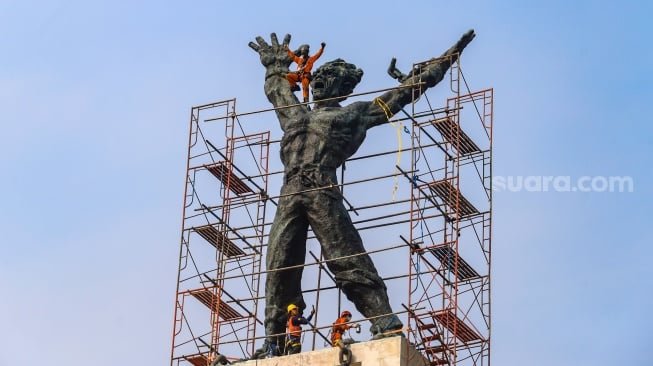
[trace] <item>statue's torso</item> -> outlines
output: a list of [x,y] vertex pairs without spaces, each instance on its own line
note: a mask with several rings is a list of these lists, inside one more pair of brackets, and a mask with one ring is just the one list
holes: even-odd
[[348,158],[354,154],[360,146],[365,138],[366,130],[360,123],[359,116],[356,112],[345,108],[335,107],[316,109],[287,124],[281,144],[281,158],[286,171],[301,169],[318,169],[327,171],[336,169]]

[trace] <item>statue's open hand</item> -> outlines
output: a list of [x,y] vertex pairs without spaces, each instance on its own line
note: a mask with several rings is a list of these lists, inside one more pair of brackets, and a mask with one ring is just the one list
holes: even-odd
[[257,43],[249,42],[249,46],[260,55],[261,62],[265,67],[272,66],[279,66],[288,67],[292,61],[286,52],[291,38],[290,34],[286,34],[282,44],[280,45],[277,38],[276,33],[271,33],[271,45],[269,44],[260,36],[256,37]]
[[458,46],[461,50],[467,46],[475,37],[476,35],[473,29],[470,29],[464,34],[458,42]]

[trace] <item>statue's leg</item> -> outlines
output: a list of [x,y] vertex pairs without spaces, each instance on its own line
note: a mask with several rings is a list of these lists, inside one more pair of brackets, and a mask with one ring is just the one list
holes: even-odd
[[359,234],[342,202],[342,199],[337,192],[325,190],[313,193],[315,196],[308,211],[310,224],[321,245],[325,258],[335,260],[327,262],[327,266],[334,274],[338,286],[354,304],[359,312],[366,317],[379,317],[371,319],[373,334],[401,328],[403,325],[396,315],[382,315],[392,313],[385,285],[368,254],[360,254],[366,252]]
[[[293,303],[302,309],[306,308],[301,291],[301,279],[306,249],[306,242],[308,223],[304,209],[298,196],[290,196],[280,197],[274,220],[270,232],[266,256],[266,267],[268,271],[266,279],[266,300],[265,321],[266,335],[285,333],[287,314],[286,309],[289,304]],[[283,346],[284,339],[282,335],[277,343],[276,337],[268,337],[268,341]],[[288,187],[284,186],[282,194],[288,193]],[[282,269],[290,266],[299,266],[298,268]]]

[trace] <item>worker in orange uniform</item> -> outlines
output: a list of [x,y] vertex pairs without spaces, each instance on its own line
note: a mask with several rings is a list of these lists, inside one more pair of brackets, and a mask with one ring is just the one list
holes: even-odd
[[298,306],[294,304],[290,304],[287,308],[289,315],[287,323],[287,333],[285,347],[285,354],[295,354],[301,352],[301,324],[309,324],[315,312],[315,308],[312,309],[310,315],[306,318],[300,315]]
[[360,324],[350,324],[351,319],[352,315],[349,311],[345,310],[341,314],[339,318],[334,322],[331,331],[331,342],[333,347],[345,346],[346,344],[353,343],[353,341],[349,339],[343,341],[343,335],[346,330],[353,328],[355,328],[357,333],[360,333]]
[[298,82],[300,82],[302,86],[303,100],[305,103],[309,101],[309,85],[311,77],[311,70],[316,60],[321,56],[326,45],[326,43],[322,41],[320,50],[314,55],[309,57],[309,45],[305,44],[300,46],[298,51],[299,55],[296,55],[289,47],[287,50],[288,55],[297,65],[297,70],[293,72],[289,72],[286,77],[291,86],[291,90],[295,91],[299,90]]

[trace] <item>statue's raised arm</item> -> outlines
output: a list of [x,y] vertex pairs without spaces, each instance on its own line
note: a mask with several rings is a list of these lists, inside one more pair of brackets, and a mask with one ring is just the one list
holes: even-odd
[[370,108],[368,116],[370,117],[367,122],[367,129],[380,124],[386,123],[388,115],[393,115],[400,111],[404,106],[412,102],[414,98],[421,96],[426,90],[438,84],[444,77],[447,71],[457,59],[467,45],[472,41],[475,36],[474,30],[469,30],[461,37],[459,41],[442,54],[440,57],[433,59],[419,70],[412,70],[406,75],[398,71],[395,66],[395,59],[392,59],[388,73],[401,82],[402,87],[387,92],[378,97]]
[[274,106],[282,128],[285,130],[286,124],[292,119],[309,111],[306,106],[299,105],[292,107],[282,108],[291,105],[299,104],[299,101],[290,88],[286,76],[289,71],[289,66],[293,60],[288,56],[287,49],[291,38],[291,34],[286,34],[282,44],[279,44],[277,37],[275,33],[271,33],[271,44],[269,44],[260,36],[256,37],[256,43],[250,41],[248,46],[260,55],[261,62],[266,69],[264,90],[268,99]]

